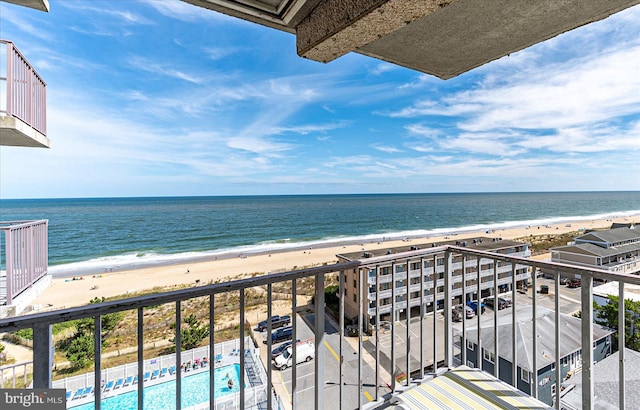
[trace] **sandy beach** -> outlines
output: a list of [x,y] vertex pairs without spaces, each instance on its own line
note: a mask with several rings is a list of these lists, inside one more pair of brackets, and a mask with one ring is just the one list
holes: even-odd
[[[201,262],[185,263],[168,266],[160,266],[85,276],[81,279],[65,278],[53,278],[51,285],[32,303],[46,309],[57,309],[87,304],[94,297],[109,297],[130,294],[158,287],[169,287],[175,285],[185,285],[200,286],[216,280],[224,281],[243,275],[262,274],[337,262],[336,254],[383,248],[406,245],[406,240],[390,241],[342,245],[327,247],[318,247],[274,253],[225,258]],[[552,225],[523,227],[512,229],[501,229],[487,233],[483,231],[456,233],[455,239],[462,239],[474,237],[501,237],[507,239],[525,238],[532,235],[558,234],[586,229],[605,229],[610,227],[613,222],[622,223],[640,222],[638,216],[609,219],[566,222]],[[407,239],[414,243],[436,242],[444,239],[445,235]]]

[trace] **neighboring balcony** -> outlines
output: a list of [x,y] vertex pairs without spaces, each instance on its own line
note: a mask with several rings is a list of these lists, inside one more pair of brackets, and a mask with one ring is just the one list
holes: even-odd
[[50,141],[47,136],[46,123],[46,83],[11,41],[0,40],[0,145],[9,146],[50,148]]
[[[545,405],[563,409],[562,396],[570,389],[564,384],[568,367],[581,379],[580,409],[594,409],[601,397],[596,388],[599,375],[594,350],[602,327],[593,322],[593,279],[618,281],[620,300],[624,300],[625,284],[640,285],[639,276],[612,274],[606,271],[449,246],[346,262],[225,282],[0,320],[0,333],[33,328],[33,388],[65,387],[68,409],[89,404],[100,410],[121,396],[132,394],[139,409],[145,408],[159,385],[169,393],[165,408],[216,409],[384,409],[433,381],[459,379],[465,372],[503,387],[502,397],[521,394],[523,379],[526,375],[526,399],[542,403],[545,397],[555,397]],[[417,262],[444,253],[443,288],[432,289],[423,281],[419,288],[422,295],[428,290],[443,302],[437,304],[435,312],[425,303],[400,320],[380,321],[380,310],[374,308],[373,323],[365,319],[369,307],[367,278],[376,265]],[[455,289],[453,259],[460,256],[492,263],[492,294],[498,294],[498,266],[509,266],[513,306],[499,311],[488,310],[483,314],[454,324],[453,307],[460,294],[479,294],[484,283],[476,279],[476,285]],[[93,367],[72,379],[53,378],[53,370],[62,364],[53,358],[52,324],[88,318],[95,328],[90,346]],[[286,370],[275,370],[270,320],[266,333],[256,330],[258,322],[277,313],[291,315],[291,338],[303,345]],[[564,315],[547,313],[560,310],[568,299],[561,295],[560,276],[580,274],[583,286],[572,295],[575,308],[581,310],[581,318],[571,318],[577,329],[570,336],[580,354],[569,356],[572,364],[562,367],[561,347],[567,344]],[[103,326],[109,314],[125,313],[130,343],[117,349],[130,350],[132,360],[114,366],[105,364],[111,352],[103,351],[102,337],[108,333]],[[618,349],[619,365],[616,381],[608,384],[617,396],[608,403],[621,408],[634,408],[635,403],[624,395],[633,393],[634,385],[625,387],[635,369],[625,365],[625,337],[620,334],[616,343],[609,342],[607,355]],[[197,351],[182,349],[184,341],[174,322],[182,324],[189,305],[201,306],[201,319],[212,330]],[[164,324],[176,352],[172,354],[154,355],[148,350],[158,329],[149,322],[155,311],[171,314]],[[465,346],[484,353],[488,361],[507,358],[514,363],[528,362],[531,369],[550,368],[545,374],[526,373],[516,368],[488,367],[482,362],[470,365]],[[345,299],[355,297],[345,289],[346,272],[358,272],[357,292],[361,295],[357,317],[361,326],[346,326],[344,318]],[[521,265],[531,268],[529,293],[522,294],[515,287]],[[236,365],[238,377],[233,389],[215,375],[218,369]],[[206,394],[203,403],[187,403],[196,371],[202,379],[197,390]],[[180,365],[207,356],[212,366],[187,371]],[[532,335],[524,338],[520,332],[509,332],[525,317]],[[462,384],[455,387],[455,399],[465,400],[466,389]],[[408,299],[407,287],[393,290],[393,296]],[[550,292],[542,295],[534,291],[545,280]],[[392,298],[390,309],[396,312],[405,305]],[[337,286],[338,302],[324,297],[336,294],[327,286]],[[618,328],[625,328],[625,314],[618,316]],[[553,277],[552,281],[538,277],[542,269]],[[220,327],[231,323],[229,335]]]
[[50,282],[48,275],[48,220],[38,220],[36,221],[14,221],[0,222],[0,264],[0,317],[16,315],[23,311],[39,293],[47,287]]

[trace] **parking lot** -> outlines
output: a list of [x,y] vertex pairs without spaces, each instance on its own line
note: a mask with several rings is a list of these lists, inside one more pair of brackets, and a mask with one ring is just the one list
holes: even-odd
[[[282,398],[283,402],[291,403],[295,400],[298,408],[305,408],[304,403],[314,402],[315,387],[315,366],[316,360],[323,360],[324,386],[325,408],[330,409],[335,407],[335,403],[339,395],[340,368],[339,343],[339,334],[334,323],[328,317],[325,321],[325,336],[323,345],[315,359],[308,362],[302,362],[296,366],[296,378],[292,378],[293,370],[289,368],[281,371],[271,367],[273,384],[277,394]],[[350,338],[346,337],[343,346],[343,392],[345,398],[349,398],[349,402],[355,402],[354,398],[359,394],[358,371],[358,354],[354,347],[354,341],[357,347],[357,338]],[[296,314],[296,338],[302,341],[314,339],[314,315],[308,311]],[[363,367],[363,380],[364,392],[361,397],[362,403],[372,401],[375,394],[374,387],[375,371],[364,362]],[[266,331],[258,332],[257,328],[255,333],[258,338],[262,361],[268,369],[266,344],[262,342],[268,337]],[[283,343],[273,343],[272,350],[282,344]],[[384,393],[389,392],[388,388],[384,384]]]

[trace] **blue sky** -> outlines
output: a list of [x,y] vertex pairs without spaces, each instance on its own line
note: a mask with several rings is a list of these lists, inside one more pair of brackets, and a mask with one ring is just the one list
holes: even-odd
[[14,42],[47,82],[49,149],[0,147],[0,198],[358,193],[621,190],[640,190],[640,5],[446,81],[353,53],[325,65],[297,57],[294,36],[176,1],[50,1],[50,14],[0,2],[0,37]]

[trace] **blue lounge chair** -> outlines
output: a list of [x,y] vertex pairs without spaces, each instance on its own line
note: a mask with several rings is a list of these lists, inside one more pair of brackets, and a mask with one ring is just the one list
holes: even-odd
[[74,395],[74,392],[70,391],[67,391],[66,394],[66,399],[67,401],[72,399]]
[[[134,379],[133,376],[128,376],[125,380],[123,386],[123,387],[132,384]],[[137,382],[137,379],[136,380]]]
[[168,373],[168,369],[166,368],[162,368],[161,372],[160,373],[159,377],[165,377]]
[[107,391],[111,390],[114,386],[115,382],[112,380],[105,385],[105,386],[103,391]]
[[114,389],[117,389],[122,387],[124,383],[124,379],[123,378],[119,378],[116,382],[114,386]]
[[160,372],[157,368],[156,370],[154,370],[151,376],[151,378],[152,380],[158,378]]
[[77,399],[82,397],[82,394],[84,390],[84,388],[79,388],[73,395],[73,399]]
[[93,393],[93,386],[88,386],[90,387],[87,387],[83,390],[82,395],[81,397],[85,397],[92,393]]
[[148,371],[144,373],[143,381],[144,379],[144,381],[148,381],[150,378],[150,374],[151,376],[150,371],[149,373]]
[[134,385],[138,383],[138,375],[135,375],[133,380],[132,384],[134,384]]
[[221,354],[217,354],[215,357],[215,361],[218,363],[222,361],[223,355]]
[[169,371],[170,375],[174,375],[176,372],[176,366],[174,365],[169,368]]

